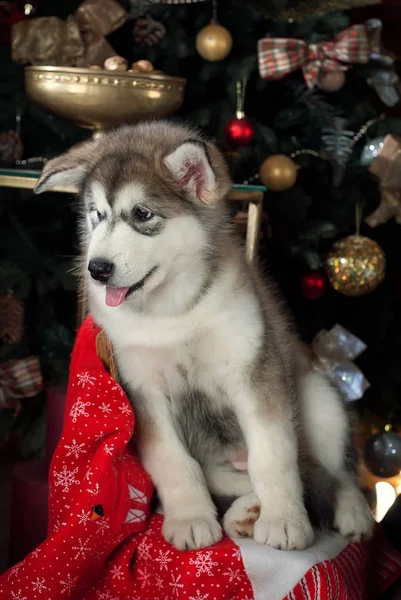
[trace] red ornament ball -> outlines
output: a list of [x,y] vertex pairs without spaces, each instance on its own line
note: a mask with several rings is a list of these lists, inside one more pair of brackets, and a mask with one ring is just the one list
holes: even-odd
[[227,142],[232,146],[237,147],[245,146],[249,145],[252,141],[254,137],[255,132],[255,128],[252,122],[245,117],[241,118],[235,118],[228,122],[225,128],[225,134]]
[[318,271],[314,271],[306,273],[302,276],[301,281],[301,287],[303,295],[306,298],[312,300],[320,298],[325,292],[327,287],[327,283],[326,278],[324,274]]

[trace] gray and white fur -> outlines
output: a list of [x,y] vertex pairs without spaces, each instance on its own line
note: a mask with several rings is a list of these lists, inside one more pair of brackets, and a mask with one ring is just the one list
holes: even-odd
[[[204,548],[220,540],[223,535],[215,504],[229,504],[222,520],[223,528],[230,536],[253,536],[258,543],[284,549],[303,549],[315,539],[310,515],[355,541],[370,534],[373,522],[347,457],[352,453],[351,428],[341,399],[322,374],[313,371],[307,353],[296,337],[267,278],[245,262],[242,246],[231,227],[225,198],[231,186],[226,163],[216,147],[193,130],[163,121],[121,128],[47,163],[35,190],[36,194],[61,184],[79,185],[82,202],[82,274],[94,320],[104,328],[113,345],[120,380],[135,408],[137,426],[134,437],[144,466],[154,481],[164,512],[163,536],[178,549]],[[247,457],[247,470],[240,470],[237,463]]]

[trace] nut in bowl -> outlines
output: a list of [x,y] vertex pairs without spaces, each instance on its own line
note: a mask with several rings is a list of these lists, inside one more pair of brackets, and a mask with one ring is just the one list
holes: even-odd
[[25,70],[25,87],[29,99],[56,115],[74,122],[81,127],[92,129],[98,135],[112,127],[127,123],[132,124],[149,118],[166,117],[175,113],[182,104],[186,79],[169,76],[159,71],[148,73],[129,71],[108,71],[104,69],[46,66],[27,66]]

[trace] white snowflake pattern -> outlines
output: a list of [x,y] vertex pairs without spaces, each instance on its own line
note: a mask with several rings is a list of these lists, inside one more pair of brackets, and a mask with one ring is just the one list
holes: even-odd
[[74,588],[77,578],[72,578],[71,574],[67,574],[67,576],[65,580],[60,582],[62,586],[61,593],[63,594],[72,592]]
[[87,386],[94,386],[96,381],[97,381],[96,377],[92,376],[87,372],[77,374],[78,382],[78,386],[84,387]]
[[36,579],[36,581],[32,582],[32,584],[34,591],[38,591],[40,594],[42,591],[43,590],[48,589],[46,585],[45,584],[45,580],[44,578],[40,579],[38,576]]
[[103,429],[102,432],[101,430],[94,439],[95,442],[96,440],[96,442],[100,440],[104,437],[105,433],[104,435]]
[[119,600],[118,597],[114,597],[111,595],[111,591],[108,589],[104,592],[97,591],[96,593],[99,598],[99,600]]
[[146,587],[149,583],[149,579],[151,578],[151,574],[146,568],[140,569],[138,569],[137,574],[137,578],[141,583],[141,588],[142,588]]
[[209,598],[209,594],[208,593],[201,595],[201,593],[198,589],[196,592],[196,596],[193,596],[189,597],[189,600],[206,600]]
[[89,551],[89,549],[87,545],[88,544],[88,540],[82,540],[82,538],[78,538],[78,544],[77,546],[73,546],[72,549],[77,551],[77,552],[74,558],[77,560],[82,557],[83,558],[86,556]]
[[72,418],[72,422],[76,424],[78,417],[82,416],[87,417],[89,417],[89,413],[87,411],[87,406],[91,406],[91,402],[84,402],[81,397],[78,397],[78,398],[71,408],[69,414]]
[[90,467],[86,473],[84,477],[84,480],[88,480],[89,482],[90,477],[95,474],[93,472]]
[[53,528],[54,532],[57,532],[61,527],[66,526],[66,522],[61,522],[60,519],[56,519],[54,523],[54,527]]
[[194,559],[190,559],[189,563],[195,566],[196,570],[196,577],[200,577],[203,574],[210,576],[213,576],[212,570],[213,566],[217,566],[219,564],[213,561],[211,557],[212,557],[212,551],[205,551],[198,554]]
[[17,592],[13,592],[11,591],[12,600],[28,600],[26,596],[22,596],[22,591],[20,590]]
[[241,570],[235,570],[231,568],[228,568],[228,571],[222,574],[228,576],[229,580],[229,584],[230,583],[234,581],[240,581],[242,577],[242,575]]
[[33,558],[37,558],[40,553],[40,548],[38,548],[34,550],[31,554],[31,555]]
[[119,409],[123,415],[126,415],[131,414],[131,410],[129,406],[125,404],[121,406],[120,405]]
[[105,552],[104,548],[99,549],[101,550],[96,551],[93,555],[93,559],[95,562],[99,560],[104,560],[105,556]]
[[174,576],[174,574],[172,574],[172,580],[169,584],[169,586],[173,588],[172,591],[174,594],[178,595],[179,589],[184,587],[184,583],[180,583],[181,575],[177,575],[177,577]]
[[242,557],[240,548],[236,548],[233,552],[232,558],[239,560],[240,562]]
[[159,576],[156,576],[156,586],[158,590],[162,589],[164,587],[164,583],[163,579]]
[[103,413],[107,415],[112,413],[112,409],[110,408],[110,404],[106,404],[103,402],[99,407],[99,408]]
[[123,576],[122,570],[122,566],[119,566],[115,565],[111,571],[111,576],[112,574],[113,579],[117,579],[120,580]]
[[78,466],[73,470],[68,470],[65,464],[62,471],[58,472],[54,470],[54,476],[56,477],[55,486],[63,486],[63,492],[65,493],[69,492],[70,487],[74,484],[78,485],[80,482],[76,478],[76,474],[78,471]]
[[17,564],[11,568],[10,572],[8,576],[8,578],[10,578],[18,575],[20,570],[22,566],[22,563],[19,563]]
[[90,510],[89,512],[87,512],[83,509],[82,509],[80,514],[75,515],[77,516],[79,520],[78,523],[81,524],[85,523],[89,521],[90,521],[91,514]]
[[86,453],[86,450],[84,449],[85,443],[77,443],[75,439],[73,439],[71,445],[64,445],[64,448],[68,450],[67,454],[66,452],[66,457],[71,456],[73,455],[77,460],[81,454]]
[[110,529],[109,518],[102,518],[104,519],[100,519],[96,520],[97,525],[97,529],[103,536],[104,532],[108,529]]
[[111,456],[113,454],[114,450],[114,444],[105,444],[104,449],[105,453]]
[[164,570],[162,569],[168,570],[169,566],[168,567],[168,563],[172,562],[172,558],[168,557],[171,552],[172,551],[168,550],[164,552],[161,550],[159,550],[159,557],[154,560],[157,560],[155,561],[160,563],[160,570]]
[[89,493],[94,496],[98,495],[100,491],[100,487],[99,483],[95,483],[93,490],[92,488],[87,488],[88,493]]
[[115,385],[110,389],[113,391],[119,391],[121,396],[125,395],[124,394],[124,392],[121,386],[117,384]]
[[139,545],[138,547],[140,558],[144,560],[145,561],[150,560],[152,557],[150,553],[150,549],[152,548],[153,544],[149,543],[147,539],[143,539]]

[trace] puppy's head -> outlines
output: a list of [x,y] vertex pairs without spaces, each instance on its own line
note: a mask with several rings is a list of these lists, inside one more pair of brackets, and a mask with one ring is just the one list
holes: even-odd
[[107,306],[117,306],[140,291],[150,291],[161,284],[179,269],[193,268],[195,259],[211,254],[224,219],[221,202],[229,191],[231,184],[225,161],[216,147],[191,130],[165,123],[159,122],[123,128],[94,141],[90,141],[47,163],[34,191],[39,193],[60,185],[76,185],[81,191],[83,214],[83,242],[88,272],[88,284],[102,289]]

